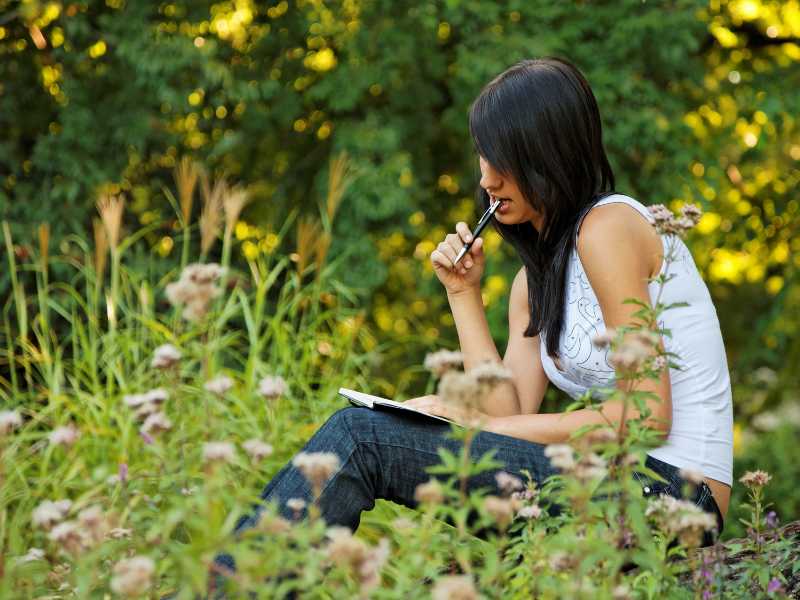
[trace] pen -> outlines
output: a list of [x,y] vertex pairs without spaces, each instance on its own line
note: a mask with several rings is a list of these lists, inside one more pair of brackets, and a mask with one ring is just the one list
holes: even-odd
[[454,261],[454,265],[458,263],[461,258],[469,251],[474,241],[479,235],[485,226],[487,225],[494,213],[501,204],[501,200],[497,200],[492,203],[479,220],[473,233],[472,234],[472,240],[469,242],[464,244],[462,248],[459,252]]

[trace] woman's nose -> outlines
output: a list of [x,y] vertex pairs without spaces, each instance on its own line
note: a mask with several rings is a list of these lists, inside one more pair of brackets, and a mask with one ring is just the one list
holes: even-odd
[[479,185],[488,192],[491,193],[501,187],[502,183],[501,178],[484,173],[481,177]]

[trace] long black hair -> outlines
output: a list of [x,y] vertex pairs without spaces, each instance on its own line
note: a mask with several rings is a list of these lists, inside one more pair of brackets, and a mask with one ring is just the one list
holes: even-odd
[[[563,326],[568,261],[578,221],[596,201],[614,190],[614,176],[603,147],[600,115],[595,98],[585,77],[569,61],[555,57],[521,60],[496,77],[485,86],[470,108],[469,125],[476,151],[497,171],[515,181],[527,202],[543,216],[542,231],[537,231],[530,222],[508,225],[492,220],[497,232],[516,249],[526,269],[530,322],[523,335],[533,337],[545,329],[547,353],[552,357],[558,357],[558,343]],[[481,212],[490,205],[489,194],[478,185],[477,198]]]

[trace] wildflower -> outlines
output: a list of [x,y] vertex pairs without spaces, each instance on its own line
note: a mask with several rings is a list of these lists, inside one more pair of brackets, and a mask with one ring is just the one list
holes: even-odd
[[22,426],[22,419],[20,413],[17,411],[0,411],[0,435],[5,435]]
[[661,203],[648,207],[651,214],[654,217],[656,230],[661,234],[674,234],[682,237],[699,222],[702,212],[700,208],[695,205],[691,204],[684,205],[681,209],[681,214],[678,218],[675,214]]
[[698,224],[702,215],[702,211],[697,205],[693,204],[686,204],[681,207],[681,212],[682,216],[692,223],[692,227]]
[[218,396],[222,396],[233,387],[233,381],[229,376],[221,375],[204,383],[204,389]]
[[132,529],[126,528],[120,528],[118,527],[110,529],[107,533],[107,537],[110,539],[128,539],[132,537]]
[[116,563],[113,569],[113,576],[110,583],[111,591],[123,596],[134,596],[141,595],[150,589],[155,571],[155,565],[152,559],[148,557],[139,555],[131,558],[123,559]]
[[99,506],[95,505],[82,510],[78,515],[77,520],[90,541],[95,545],[104,539],[109,528],[107,518]]
[[166,431],[172,428],[172,421],[162,412],[156,412],[149,415],[145,420],[140,429],[140,433],[147,435],[151,435],[155,433]]
[[469,375],[484,388],[490,389],[501,383],[512,379],[512,373],[503,365],[494,361],[483,361],[474,367],[469,371]]
[[304,476],[311,484],[315,491],[315,495],[318,495],[322,487],[339,468],[340,464],[340,459],[335,453],[329,452],[300,452],[292,459],[292,464],[299,469]]
[[660,371],[668,366],[668,362],[667,357],[663,355],[660,355],[653,358],[652,365],[651,365],[653,370]]
[[230,442],[226,442],[208,442],[203,445],[203,458],[206,463],[218,462],[232,462],[235,457],[235,448]]
[[28,551],[25,555],[18,557],[16,562],[20,564],[41,560],[45,559],[45,552],[43,549],[32,547]]
[[474,586],[472,576],[468,574],[462,575],[451,575],[442,577],[437,580],[431,591],[432,596],[432,600],[477,600],[479,596]]
[[695,485],[699,485],[703,483],[703,477],[702,473],[696,470],[690,469],[680,469],[679,474],[682,478],[691,483]]
[[620,584],[613,588],[612,592],[612,596],[613,600],[628,600],[632,597],[631,592],[629,586],[623,583],[624,584]]
[[767,586],[767,593],[774,593],[778,592],[783,591],[783,586],[780,580],[776,578],[772,578],[769,582]]
[[760,470],[748,471],[739,479],[739,482],[750,488],[765,486],[771,479],[771,475],[764,471]]
[[50,531],[48,535],[49,539],[61,545],[64,550],[71,554],[78,554],[85,548],[85,539],[83,533],[75,521],[64,521],[54,526]]
[[273,515],[265,512],[262,512],[256,525],[257,531],[274,535],[288,533],[291,529],[291,523],[282,517],[277,515]]
[[496,473],[495,477],[498,487],[504,495],[508,495],[512,494],[516,490],[520,489],[524,487],[523,482],[517,477],[501,470]]
[[382,538],[377,546],[371,549],[365,541],[355,537],[349,527],[337,526],[331,526],[326,530],[326,535],[330,540],[326,547],[326,555],[334,563],[348,569],[358,578],[362,592],[367,592],[379,583],[379,572],[389,555],[389,544],[388,539]]
[[523,501],[529,501],[534,499],[536,495],[536,491],[534,489],[526,488],[526,489],[514,492],[510,495],[513,497]]
[[260,380],[259,385],[259,393],[267,399],[275,399],[285,394],[287,390],[287,385],[284,379],[280,375],[270,376],[268,375]]
[[517,515],[519,517],[527,519],[536,519],[541,515],[542,511],[538,504],[530,504],[524,506],[518,510]]
[[297,513],[301,511],[306,507],[307,503],[304,499],[300,498],[291,498],[286,501],[286,506]]
[[515,510],[518,508],[517,503],[514,499],[497,497],[499,496],[490,495],[485,497],[484,502],[484,508],[489,515],[497,522],[499,526],[503,529],[509,525],[513,519],[515,514]]
[[62,445],[66,447],[72,446],[77,440],[81,433],[71,424],[70,425],[59,427],[51,432],[48,437],[50,443],[55,446]]
[[551,556],[549,562],[550,568],[555,571],[564,571],[573,568],[577,563],[577,559],[575,556],[563,551],[556,551]]
[[626,371],[628,372],[637,370],[641,365],[651,354],[651,346],[640,337],[631,336],[631,338],[626,340],[615,350],[610,353],[609,358],[609,364],[617,370]]
[[35,508],[32,514],[32,521],[34,526],[41,527],[45,529],[49,529],[54,524],[63,520],[71,507],[71,503],[69,500],[56,502],[45,500]]
[[604,331],[592,337],[592,342],[596,347],[601,348],[606,347],[611,345],[614,340],[616,336],[616,330],[613,328],[609,328]]
[[211,300],[221,295],[222,291],[216,284],[218,279],[223,275],[224,268],[215,263],[204,264],[200,263],[192,263],[184,268],[178,281],[172,282],[166,286],[165,292],[170,303],[175,306],[186,305],[182,315],[184,319],[191,321],[197,321],[203,318],[208,310]]
[[458,369],[463,365],[463,354],[457,351],[443,350],[427,354],[424,360],[424,367],[433,373],[436,377],[441,377],[445,372]]
[[658,527],[666,534],[671,537],[677,537],[680,543],[687,547],[695,547],[700,545],[703,532],[714,530],[717,525],[716,519],[711,513],[707,513],[690,501],[677,499],[669,495],[661,494],[658,498],[650,500],[645,515],[653,520]]
[[439,382],[437,390],[438,395],[446,402],[463,407],[476,407],[479,401],[481,389],[476,379],[469,374],[455,371],[449,371],[444,373]]
[[564,471],[570,471],[575,468],[576,464],[572,447],[566,444],[548,444],[543,453],[549,458],[552,465],[557,468]]
[[434,505],[441,504],[444,500],[444,494],[443,489],[440,483],[437,479],[433,478],[426,482],[416,486],[414,497],[416,501],[422,504],[427,504]]
[[604,476],[606,472],[606,462],[601,456],[593,452],[585,452],[579,459],[573,471],[576,478],[583,483],[587,483],[593,480]]
[[180,359],[182,355],[180,351],[172,344],[163,344],[155,349],[153,358],[151,362],[151,368],[165,369],[174,366]]
[[772,529],[776,529],[779,524],[779,520],[776,511],[769,511],[765,518],[765,523],[768,528]]
[[245,451],[253,461],[259,461],[273,453],[273,447],[269,444],[257,439],[249,439],[242,444]]

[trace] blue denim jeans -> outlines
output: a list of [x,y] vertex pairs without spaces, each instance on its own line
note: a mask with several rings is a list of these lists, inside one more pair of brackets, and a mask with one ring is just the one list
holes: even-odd
[[[462,442],[445,437],[450,431],[450,425],[443,422],[397,411],[348,406],[337,411],[321,426],[302,448],[302,452],[335,452],[340,460],[340,468],[323,487],[318,504],[326,524],[348,526],[353,532],[359,527],[361,512],[373,509],[376,499],[387,499],[412,508],[417,506],[414,496],[416,486],[432,478],[425,468],[442,463],[436,450],[443,447],[458,455]],[[544,454],[545,445],[487,431],[479,431],[471,442],[470,455],[477,458],[494,448],[494,458],[506,466],[472,476],[468,481],[468,492],[483,487],[490,493],[501,494],[494,476],[500,469],[517,476],[524,482],[528,479],[521,471],[528,470],[538,486],[558,471]],[[289,520],[296,518],[294,511],[285,504],[290,498],[301,498],[310,504],[313,491],[304,476],[290,461],[268,482],[261,494],[262,501],[276,501],[280,515]],[[675,467],[648,456],[646,465],[666,478],[669,484],[651,483],[643,475],[639,476],[645,496],[660,492],[682,497],[682,481]],[[721,527],[721,517],[707,486],[697,488],[697,502],[706,510],[717,513]],[[264,507],[260,504],[237,522],[234,533],[255,526]],[[235,569],[232,556],[220,553],[214,561],[224,568]],[[561,508],[553,504],[549,509],[551,514],[557,514]],[[307,509],[302,509],[300,517],[304,517]]]

